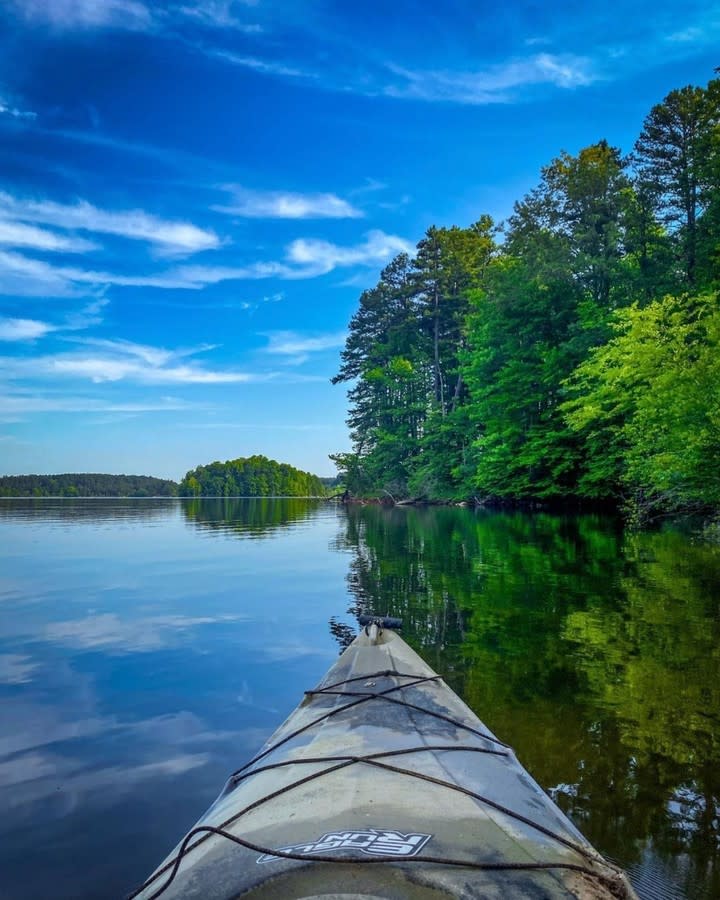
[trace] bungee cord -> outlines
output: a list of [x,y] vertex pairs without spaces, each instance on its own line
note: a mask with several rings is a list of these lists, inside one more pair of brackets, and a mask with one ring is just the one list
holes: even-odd
[[[146,900],[156,900],[168,889],[176,877],[183,859],[196,848],[214,836],[221,837],[249,850],[283,859],[341,864],[370,864],[399,861],[394,855],[352,856],[332,856],[296,852],[263,846],[231,833],[227,829],[253,810],[301,786],[352,765],[364,764],[397,774],[419,779],[467,796],[534,829],[577,853],[587,862],[608,865],[598,854],[537,822],[469,788],[417,771],[389,764],[386,759],[425,752],[472,752],[507,757],[514,755],[510,746],[488,734],[454,718],[389,695],[424,683],[442,680],[440,675],[424,676],[387,669],[332,683],[304,693],[311,698],[322,695],[358,698],[335,707],[281,738],[230,775],[220,798],[232,792],[242,781],[256,774],[295,765],[330,765],[287,784],[247,805],[217,826],[199,825],[186,834],[176,854],[126,898],[132,900],[167,873],[167,878]],[[289,759],[258,766],[256,764],[292,739],[338,714],[374,699],[390,702],[444,721],[495,745],[490,747],[436,744],[426,744],[361,755],[345,754]],[[623,895],[617,881],[583,864],[566,862],[486,862],[422,854],[402,858],[403,864],[420,862],[489,871],[510,870],[572,870],[593,878],[619,896]],[[337,689],[360,681],[367,682],[384,677],[410,679],[381,691],[350,691]]]

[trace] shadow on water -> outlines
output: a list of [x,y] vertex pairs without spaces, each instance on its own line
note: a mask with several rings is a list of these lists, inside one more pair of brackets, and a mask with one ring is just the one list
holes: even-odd
[[[352,552],[348,581],[353,600],[348,612],[351,616],[370,611],[402,617],[405,637],[487,723],[492,730],[514,746],[522,762],[599,849],[627,867],[642,897],[717,898],[720,886],[720,549],[692,542],[686,535],[670,530],[626,536],[616,521],[598,516],[570,517],[480,512],[452,509],[392,509],[351,507],[334,549]],[[342,647],[349,634],[336,618],[330,628]]]

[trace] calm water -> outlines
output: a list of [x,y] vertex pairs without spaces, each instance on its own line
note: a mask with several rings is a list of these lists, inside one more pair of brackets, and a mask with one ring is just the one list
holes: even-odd
[[367,609],[404,617],[406,637],[501,737],[600,850],[626,866],[642,898],[720,898],[720,552],[675,531],[628,536],[607,518],[487,513],[451,508],[415,509],[341,508],[302,501],[0,501],[0,887],[0,898],[118,898],[143,879],[218,793],[228,773],[248,758],[332,663],[354,622],[353,613]]

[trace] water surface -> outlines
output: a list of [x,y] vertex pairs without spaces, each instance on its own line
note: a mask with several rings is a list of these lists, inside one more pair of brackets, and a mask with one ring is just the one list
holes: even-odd
[[247,759],[327,669],[353,630],[355,612],[373,610],[403,617],[406,638],[500,736],[514,746],[521,761],[600,850],[627,867],[642,898],[714,898],[720,896],[720,553],[675,530],[628,536],[609,518],[490,513],[448,508],[415,509],[345,508],[299,500],[144,500],[0,501],[0,790],[0,898],[119,898],[150,871],[218,793],[227,774]]

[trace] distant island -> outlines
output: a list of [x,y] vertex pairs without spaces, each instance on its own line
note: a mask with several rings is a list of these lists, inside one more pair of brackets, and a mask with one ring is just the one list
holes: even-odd
[[242,457],[224,462],[214,462],[188,472],[177,489],[180,496],[250,496],[265,496],[325,497],[327,493],[325,485],[318,476],[297,469],[287,464],[279,463],[259,454],[246,458]]
[[178,495],[178,485],[175,481],[146,476],[87,473],[40,475],[0,476],[0,497],[147,497],[156,496],[170,497]]
[[172,480],[147,476],[86,473],[47,475],[0,476],[0,497],[127,497],[131,498],[154,497],[213,497],[232,496],[255,497],[283,496],[306,497],[326,497],[329,489],[337,485],[337,477],[320,477],[259,455],[248,457],[202,465],[188,472],[179,484]]

